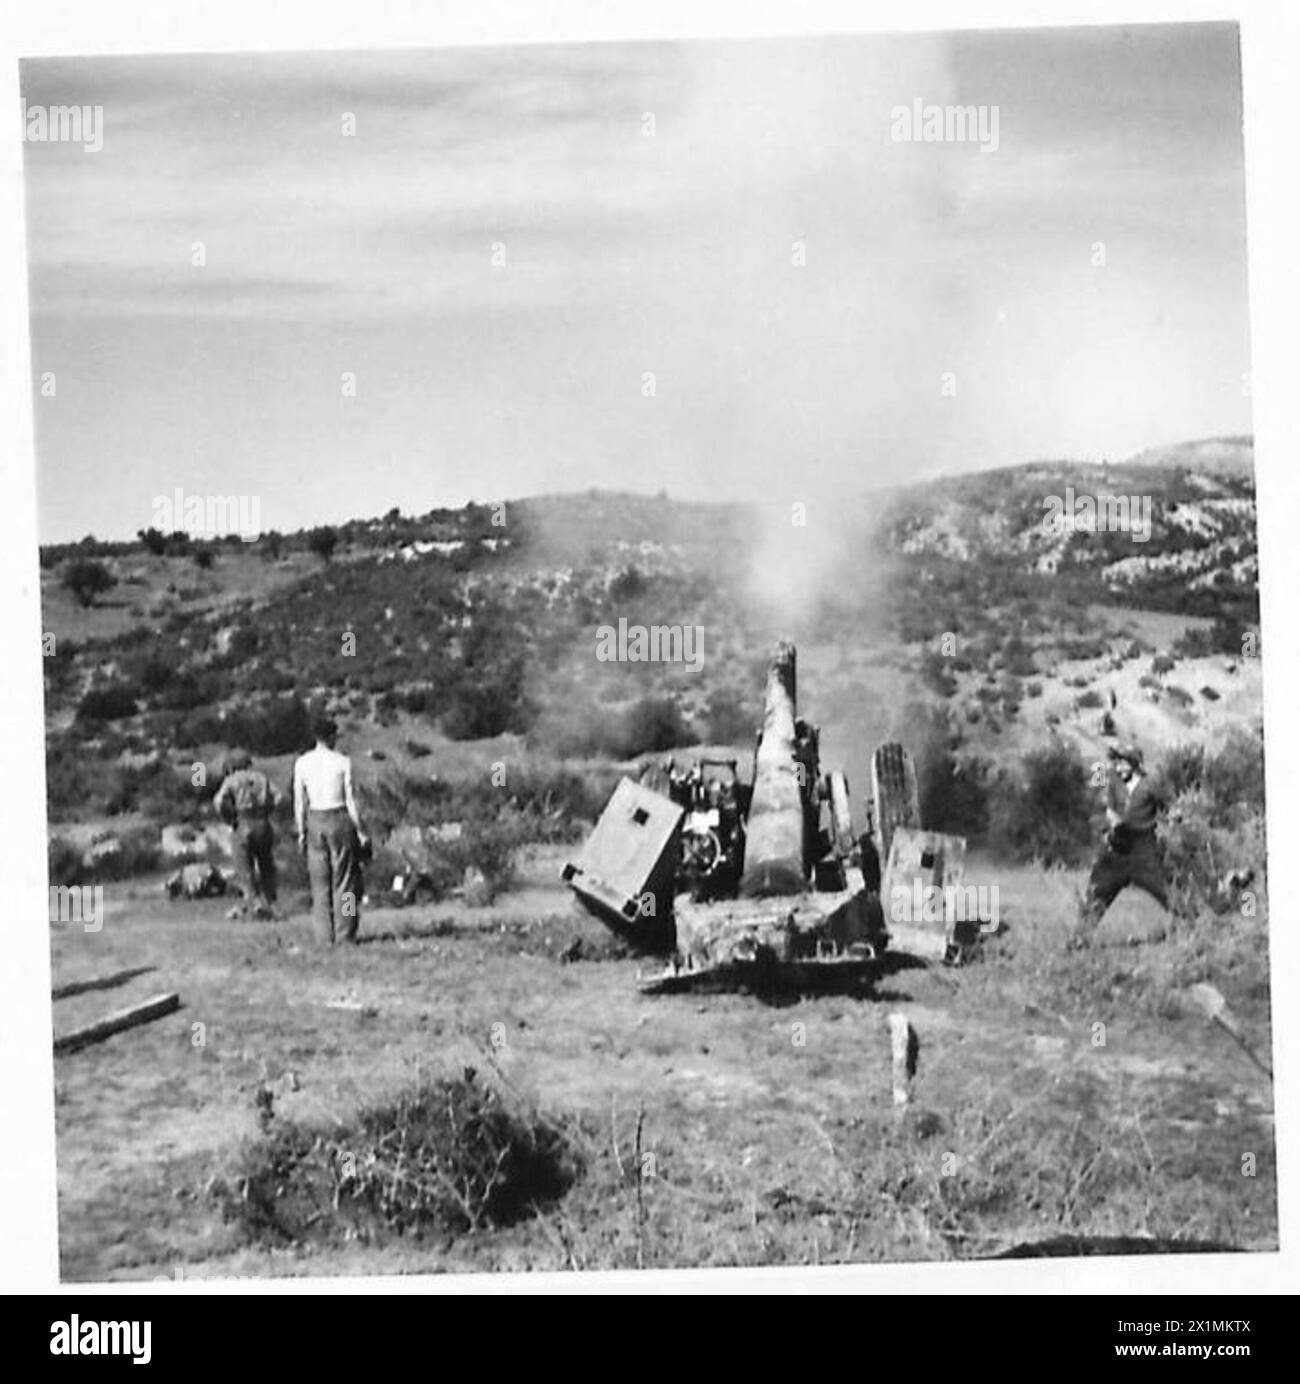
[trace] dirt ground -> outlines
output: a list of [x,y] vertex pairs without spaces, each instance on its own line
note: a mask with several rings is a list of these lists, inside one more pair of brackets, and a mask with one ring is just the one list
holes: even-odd
[[[556,877],[563,851],[532,858],[516,891],[477,911],[455,904],[363,913],[362,946],[332,951],[313,946],[301,897],[280,924],[227,921],[224,902],[170,903],[151,882],[108,887],[102,931],[52,926],[54,984],[149,967],[121,985],[55,1001],[55,1034],[161,991],[179,991],[181,1011],[55,1061],[61,1265],[66,1280],[845,1262],[990,1256],[1032,1243],[1086,1253],[1118,1248],[1277,1247],[1271,1083],[1241,1047],[1179,999],[1226,954],[1250,960],[1217,979],[1255,1051],[1269,1055],[1266,937],[1262,927],[1213,942],[1186,930],[1130,947],[1127,937],[1162,933],[1141,900],[1118,902],[1094,948],[1070,955],[1062,947],[1079,877],[970,864],[968,882],[997,882],[1005,931],[962,970],[893,964],[856,993],[781,997],[743,993],[642,996],[636,977],[657,963],[622,953],[600,925],[577,913]],[[543,1109],[581,1122],[588,1170],[559,1204],[514,1226],[431,1241],[272,1248],[243,1243],[205,1192],[258,1133],[255,1094],[269,1087],[276,1116],[329,1124],[423,1076],[487,1068],[491,1062]],[[910,1106],[892,1103],[887,1015],[908,1014],[921,1043]],[[627,1177],[640,1120],[643,1176]]]

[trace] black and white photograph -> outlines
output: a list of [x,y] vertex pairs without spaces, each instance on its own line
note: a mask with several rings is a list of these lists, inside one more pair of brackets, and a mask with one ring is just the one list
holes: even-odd
[[1295,459],[1256,453],[1241,23],[1205,21],[387,46],[26,55],[18,66],[27,298],[36,541],[21,553],[39,597],[43,782],[25,786],[47,842],[49,976],[22,980],[50,1031],[37,1081],[52,1109],[60,1284],[784,1269],[1234,1255],[1241,1264],[1280,1250],[1272,934],[1265,770],[1289,697],[1263,680],[1285,594],[1261,577],[1256,478]]

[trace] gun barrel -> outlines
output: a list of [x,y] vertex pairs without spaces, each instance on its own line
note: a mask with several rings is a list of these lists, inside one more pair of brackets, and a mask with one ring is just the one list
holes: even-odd
[[749,811],[741,892],[746,897],[800,894],[806,889],[803,772],[796,752],[796,655],[794,645],[784,641],[774,648],[767,673],[763,726],[756,754],[753,790]]

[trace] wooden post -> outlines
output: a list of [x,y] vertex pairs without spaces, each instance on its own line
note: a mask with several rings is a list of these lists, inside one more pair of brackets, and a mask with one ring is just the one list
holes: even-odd
[[1242,1032],[1239,1021],[1218,989],[1206,981],[1191,986],[1189,993],[1211,1022],[1216,1023],[1238,1043],[1256,1065],[1272,1079],[1274,1072],[1247,1041]]
[[178,993],[172,992],[155,996],[140,1004],[110,1015],[103,1019],[55,1039],[53,1047],[56,1055],[72,1052],[90,1044],[103,1040],[116,1033],[170,1014],[181,1007]]
[[753,792],[747,821],[745,855],[741,892],[745,897],[788,896],[805,891],[804,815],[801,776],[803,771],[796,756],[795,707],[795,650],[792,644],[781,641],[773,651],[767,676],[763,727],[756,755]]
[[892,1065],[893,1099],[895,1106],[904,1106],[909,1102],[913,1052],[913,1033],[910,1023],[905,1014],[895,1011],[889,1017]]

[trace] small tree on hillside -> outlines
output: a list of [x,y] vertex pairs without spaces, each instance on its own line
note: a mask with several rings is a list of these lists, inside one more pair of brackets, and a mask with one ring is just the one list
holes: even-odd
[[331,560],[338,543],[338,534],[332,527],[324,526],[312,530],[308,538],[308,545],[309,549],[327,563]]
[[116,585],[118,581],[103,564],[93,559],[77,559],[67,564],[63,576],[63,585],[70,590],[83,608],[93,607],[96,598]]
[[1087,857],[1094,842],[1092,816],[1095,805],[1087,768],[1075,751],[1061,743],[1025,755],[1018,772],[1000,775],[989,800],[988,840],[995,850],[1021,862],[1038,859],[1046,863],[1078,864]]

